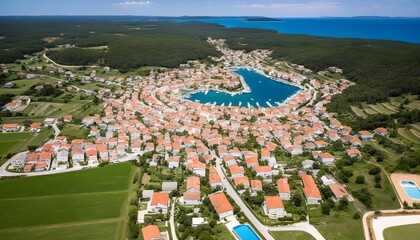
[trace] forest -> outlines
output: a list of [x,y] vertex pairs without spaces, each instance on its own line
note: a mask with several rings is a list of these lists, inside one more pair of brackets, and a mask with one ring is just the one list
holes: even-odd
[[[332,66],[342,68],[344,77],[357,83],[342,94],[334,96],[332,103],[328,105],[330,111],[347,112],[351,103],[362,102],[372,103],[383,101],[392,96],[398,96],[405,93],[420,94],[420,45],[394,41],[355,39],[340,39],[302,35],[282,34],[269,30],[238,28],[226,28],[219,25],[194,22],[186,23],[177,23],[168,19],[132,17],[0,17],[0,63],[8,63],[23,58],[23,55],[40,51],[46,47],[53,48],[59,45],[69,44],[76,47],[62,50],[55,50],[48,52],[48,56],[61,64],[78,65],[104,65],[125,70],[146,66],[154,66],[175,67],[191,59],[205,59],[209,56],[218,56],[218,52],[206,42],[207,37],[224,38],[230,48],[250,51],[256,49],[269,49],[273,51],[272,57],[304,65],[316,72]],[[45,41],[45,37],[58,37],[53,41]],[[98,46],[108,46],[102,49],[85,49]]]

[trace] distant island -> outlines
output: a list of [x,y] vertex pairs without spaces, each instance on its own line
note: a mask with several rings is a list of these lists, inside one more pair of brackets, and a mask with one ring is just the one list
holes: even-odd
[[253,22],[251,21],[260,22],[264,22],[268,21],[272,22],[272,21],[276,22],[280,22],[284,20],[274,18],[264,17],[247,17],[243,19],[245,20],[243,21],[248,21]]

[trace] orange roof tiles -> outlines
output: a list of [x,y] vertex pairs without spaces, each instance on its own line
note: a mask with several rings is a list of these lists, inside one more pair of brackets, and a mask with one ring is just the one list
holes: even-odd
[[142,232],[143,238],[144,240],[148,240],[161,239],[161,235],[158,226],[154,225],[149,225],[149,226],[142,228]]
[[278,186],[278,189],[279,193],[290,193],[290,187],[288,183],[288,179],[286,178],[280,178],[280,180],[279,178],[277,182]]
[[249,181],[251,182],[251,189],[262,189],[262,181],[260,180],[253,180]]
[[166,193],[155,192],[154,194],[153,192],[152,198],[151,205],[155,205],[160,204],[168,206],[169,195],[170,194]]
[[341,185],[337,183],[332,183],[334,184],[330,184],[329,187],[333,193],[336,198],[340,198],[344,196],[348,196],[349,195],[347,191],[344,187],[344,186]]
[[265,196],[265,202],[268,209],[284,208],[284,206],[280,197],[278,196]]
[[223,192],[222,192],[212,195],[209,197],[212,204],[218,214],[222,214],[229,211],[233,211],[233,207],[232,206]]
[[39,159],[51,159],[52,155],[50,152],[43,152],[39,153]]
[[317,198],[321,198],[320,192],[312,176],[306,174],[301,176],[303,182],[304,188],[305,196],[310,197]]
[[191,176],[187,178],[187,190],[192,189],[190,188],[194,188],[200,190],[200,178],[196,176]]
[[272,169],[271,166],[257,166],[256,165],[255,170],[257,173],[267,172],[271,172]]
[[243,184],[245,186],[249,186],[249,180],[247,176],[243,176],[239,177],[233,178],[235,185],[236,186],[240,185],[238,184]]

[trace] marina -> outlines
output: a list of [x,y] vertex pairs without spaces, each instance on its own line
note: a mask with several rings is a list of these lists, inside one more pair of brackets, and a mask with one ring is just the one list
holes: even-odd
[[250,90],[249,92],[244,92],[236,94],[230,94],[223,91],[213,90],[208,90],[191,93],[184,96],[191,101],[197,101],[203,104],[211,102],[212,103],[219,106],[242,106],[242,103],[247,103],[247,107],[272,107],[271,101],[272,102],[279,105],[285,102],[294,95],[299,92],[300,88],[268,77],[251,69],[245,68],[241,68],[232,70],[241,77]]

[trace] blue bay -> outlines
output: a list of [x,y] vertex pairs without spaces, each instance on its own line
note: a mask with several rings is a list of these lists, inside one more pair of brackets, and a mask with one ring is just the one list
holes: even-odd
[[281,103],[299,91],[298,87],[287,84],[271,79],[252,70],[249,70],[245,68],[241,68],[234,71],[238,75],[242,76],[244,80],[251,90],[251,92],[239,94],[233,96],[224,92],[218,92],[211,90],[206,94],[205,92],[200,92],[191,94],[187,98],[192,101],[198,101],[202,103],[212,103],[216,102],[217,105],[222,105],[223,103],[226,107],[230,103],[234,106],[238,106],[241,101],[243,107],[247,107],[247,102],[252,106],[257,107],[257,101],[261,107],[270,107],[266,102],[270,102],[273,106],[277,106],[276,102]]

